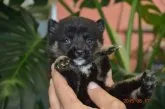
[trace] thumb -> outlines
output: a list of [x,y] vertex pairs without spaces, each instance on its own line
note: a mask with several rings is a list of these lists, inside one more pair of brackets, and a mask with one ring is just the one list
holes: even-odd
[[[120,105],[121,101],[120,101],[116,98],[112,96],[103,89],[97,84],[94,82],[90,82],[88,86],[88,94],[91,99],[99,108],[103,108],[107,109],[111,107],[110,105],[115,103],[115,105],[117,104],[118,106],[118,102]],[[116,109],[115,107],[114,109]]]

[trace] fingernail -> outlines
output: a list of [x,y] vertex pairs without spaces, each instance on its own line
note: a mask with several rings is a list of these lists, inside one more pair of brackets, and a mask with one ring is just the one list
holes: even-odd
[[99,87],[99,85],[94,82],[90,82],[88,86],[88,89],[94,89]]
[[53,83],[51,78],[50,80],[50,84],[52,84]]
[[54,67],[54,62],[51,66],[51,70],[54,72],[55,68]]

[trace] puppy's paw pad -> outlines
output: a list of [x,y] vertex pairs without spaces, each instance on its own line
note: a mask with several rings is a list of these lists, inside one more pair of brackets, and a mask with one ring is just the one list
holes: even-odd
[[157,81],[156,80],[156,75],[155,77],[154,72],[147,70],[143,73],[142,80],[142,86],[141,87],[143,91],[144,92],[148,94],[151,94],[153,90],[156,85]]
[[56,69],[61,71],[62,70],[67,70],[69,66],[70,62],[70,59],[66,56],[62,56],[58,57],[55,61],[55,67]]

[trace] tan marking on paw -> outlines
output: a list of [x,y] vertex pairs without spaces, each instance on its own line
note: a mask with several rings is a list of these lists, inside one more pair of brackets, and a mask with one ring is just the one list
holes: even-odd
[[105,79],[105,84],[107,87],[111,87],[114,83],[114,82],[112,78],[112,70],[109,70],[107,74],[106,81]]

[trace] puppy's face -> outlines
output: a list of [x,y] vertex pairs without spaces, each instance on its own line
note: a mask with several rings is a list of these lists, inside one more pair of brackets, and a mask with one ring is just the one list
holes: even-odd
[[49,21],[49,41],[51,49],[51,50],[54,54],[55,55],[64,55],[69,57],[75,64],[80,65],[84,64],[89,63],[91,62],[93,53],[102,46],[102,34],[104,30],[104,25],[102,20],[99,20],[96,22],[93,21],[85,18],[79,17],[69,17],[62,20],[58,23],[52,20]]

